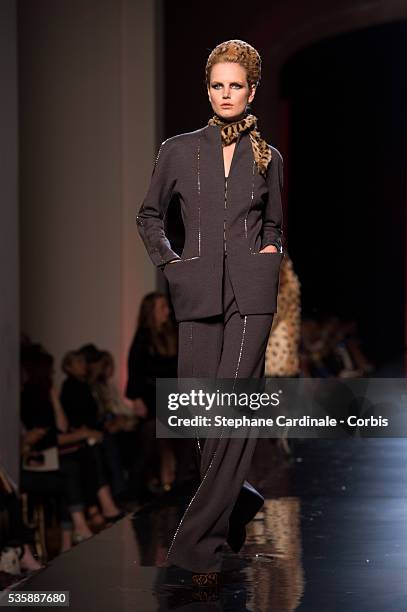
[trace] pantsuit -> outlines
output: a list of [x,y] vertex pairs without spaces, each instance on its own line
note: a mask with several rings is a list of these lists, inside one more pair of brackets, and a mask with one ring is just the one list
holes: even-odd
[[[200,572],[219,571],[222,560],[222,549],[228,534],[230,516],[250,466],[257,440],[248,431],[248,438],[234,438],[222,437],[197,440],[200,453],[200,471],[201,481],[181,520],[166,557],[168,562],[190,570]],[[241,315],[237,307],[229,273],[227,256],[225,257],[223,271],[223,314],[194,321],[183,321],[179,323],[179,377],[260,378],[264,375],[265,351],[274,314]]]
[[[155,162],[149,188],[136,217],[138,230],[153,264],[162,270],[167,280],[176,318],[179,324],[179,378],[262,378],[264,374],[265,351],[277,303],[280,264],[283,257],[281,192],[283,183],[283,160],[279,151],[270,144],[271,161],[265,176],[258,171],[249,135],[246,131],[238,135],[227,179],[224,173],[223,145],[220,126],[208,125],[200,129],[171,137],[162,143]],[[168,551],[167,562],[197,572],[219,571],[222,547],[238,529],[229,530],[229,517],[240,513],[240,492],[248,489],[243,486],[256,444],[252,431],[244,438],[231,438],[223,435],[202,441],[200,463],[201,482],[184,513]],[[185,233],[185,241],[181,254],[175,253],[165,231],[164,219],[171,200],[179,201]],[[271,243],[277,247],[277,252],[263,251]],[[234,537],[234,549],[239,550],[239,539]],[[250,512],[244,511],[244,518],[250,521]]]

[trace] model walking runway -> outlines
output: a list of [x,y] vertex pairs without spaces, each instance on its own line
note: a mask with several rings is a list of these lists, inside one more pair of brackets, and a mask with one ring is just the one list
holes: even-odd
[[[168,281],[174,311],[179,326],[178,378],[260,378],[264,376],[265,352],[277,302],[280,264],[283,257],[281,192],[283,183],[283,165],[281,153],[262,138],[257,126],[257,118],[248,111],[260,80],[261,57],[252,46],[242,40],[231,40],[217,46],[210,54],[206,67],[207,92],[214,114],[206,126],[195,131],[173,136],[162,143],[157,157],[148,191],[137,216],[139,232],[154,265],[162,269]],[[204,574],[219,572],[222,560],[222,548],[226,542],[237,552],[245,541],[245,525],[254,517],[263,499],[245,480],[256,444],[252,431],[240,431],[240,438],[229,438],[222,429],[220,436],[202,441],[200,463],[201,482],[182,517],[168,551],[167,563],[202,574],[196,580],[205,580]],[[181,256],[173,250],[166,234],[163,221],[170,202],[175,198],[179,200],[186,239]]]

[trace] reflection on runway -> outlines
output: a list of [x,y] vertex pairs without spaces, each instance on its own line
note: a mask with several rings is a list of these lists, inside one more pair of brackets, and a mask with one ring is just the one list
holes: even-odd
[[61,589],[70,591],[70,609],[81,611],[91,606],[98,610],[142,611],[165,610],[245,610],[267,612],[309,611],[378,612],[405,610],[407,598],[406,572],[407,558],[404,533],[407,529],[407,476],[404,468],[407,452],[407,440],[389,439],[304,440],[295,442],[291,459],[284,458],[269,439],[260,439],[248,479],[266,495],[265,505],[249,526],[246,544],[238,556],[225,547],[222,585],[215,591],[195,592],[181,576],[172,576],[163,564],[171,538],[195,485],[172,491],[138,512],[130,513],[118,523],[55,559],[45,568],[18,585],[19,590]]

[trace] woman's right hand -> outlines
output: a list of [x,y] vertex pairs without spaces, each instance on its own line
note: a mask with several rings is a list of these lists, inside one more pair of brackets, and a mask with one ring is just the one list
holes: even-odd
[[30,430],[25,433],[23,439],[23,443],[28,445],[31,446],[35,445],[41,438],[43,438],[46,433],[47,430],[44,428],[37,427]]
[[88,439],[93,439],[100,443],[103,439],[104,435],[103,431],[90,429]]
[[80,428],[83,433],[83,438],[87,440],[92,438],[96,440],[97,442],[101,442],[103,438],[103,432],[102,432],[98,430],[94,430],[85,426],[81,428]]

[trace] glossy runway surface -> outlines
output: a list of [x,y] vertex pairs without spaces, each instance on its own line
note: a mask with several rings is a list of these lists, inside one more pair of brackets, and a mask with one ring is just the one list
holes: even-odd
[[62,589],[70,591],[70,609],[78,612],[92,608],[99,611],[214,610],[277,612],[296,610],[311,612],[387,612],[407,610],[407,439],[308,440],[295,442],[292,462],[284,461],[269,440],[259,440],[249,480],[267,496],[265,506],[249,526],[247,544],[238,556],[225,549],[224,584],[209,602],[196,601],[198,595],[184,585],[170,586],[172,576],[161,566],[184,504],[188,503],[188,495],[170,494],[148,511],[129,515],[118,523],[55,559],[48,566],[19,585],[20,590]]

